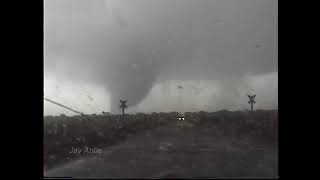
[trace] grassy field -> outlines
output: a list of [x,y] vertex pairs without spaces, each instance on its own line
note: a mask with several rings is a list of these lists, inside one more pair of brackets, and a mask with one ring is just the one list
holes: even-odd
[[[72,160],[82,158],[75,154],[68,153],[72,147],[82,146],[99,147],[99,148],[106,147],[125,141],[129,136],[133,136],[138,133],[168,124],[178,122],[179,113],[173,112],[171,113],[163,113],[141,114],[143,113],[125,115],[123,118],[121,115],[101,115],[79,116],[48,116],[44,117],[44,166],[46,170]],[[185,120],[181,125],[186,126],[203,128],[212,127],[223,136],[246,136],[253,137],[260,141],[267,143],[277,143],[278,137],[278,110],[258,110],[253,112],[235,111],[221,111],[209,113],[207,112],[189,112],[185,113]]]

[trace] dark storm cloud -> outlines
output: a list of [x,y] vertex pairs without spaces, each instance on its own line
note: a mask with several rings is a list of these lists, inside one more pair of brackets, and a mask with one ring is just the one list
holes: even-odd
[[277,72],[277,1],[272,0],[146,0],[45,0],[45,66],[46,70],[60,75],[67,79],[79,80],[104,84],[111,94],[112,103],[117,109],[119,99],[127,99],[129,106],[139,103],[151,89],[155,81],[168,80],[223,80],[229,85],[239,77],[249,73],[255,74],[273,72]]

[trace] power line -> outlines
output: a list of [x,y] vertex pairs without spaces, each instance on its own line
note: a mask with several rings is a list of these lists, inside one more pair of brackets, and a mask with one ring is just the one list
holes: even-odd
[[47,98],[44,98],[44,100],[45,100],[52,103],[62,107],[76,113],[82,115],[84,115],[84,113],[80,112],[68,107],[61,104],[57,102],[51,100]]

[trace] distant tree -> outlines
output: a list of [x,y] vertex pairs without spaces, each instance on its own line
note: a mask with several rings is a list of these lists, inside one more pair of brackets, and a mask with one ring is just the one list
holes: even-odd
[[249,104],[251,104],[251,110],[253,113],[253,104],[256,103],[254,99],[256,97],[255,93],[254,95],[248,95],[249,100],[248,103]]
[[120,100],[120,108],[122,109],[122,113],[124,116],[124,109],[127,108],[126,101],[127,103],[126,99],[125,101]]

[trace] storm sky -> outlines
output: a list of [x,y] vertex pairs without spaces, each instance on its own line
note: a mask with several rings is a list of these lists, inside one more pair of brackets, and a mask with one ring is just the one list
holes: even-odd
[[[128,100],[128,112],[177,111],[214,111],[220,109],[249,109],[247,94],[256,93],[257,108],[277,108],[278,98],[278,2],[274,0],[45,0],[44,21],[45,32],[44,51],[45,81],[44,93],[46,97],[86,113],[100,113],[105,110],[120,114],[119,99]],[[70,114],[66,110],[45,102],[45,114]]]

